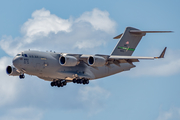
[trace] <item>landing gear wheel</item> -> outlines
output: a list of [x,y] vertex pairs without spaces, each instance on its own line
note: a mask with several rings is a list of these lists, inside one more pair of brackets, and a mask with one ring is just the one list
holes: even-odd
[[61,81],[57,81],[57,86],[60,87],[61,87]]
[[25,78],[24,74],[20,75],[19,76],[20,79],[24,79]]
[[80,84],[80,79],[77,79],[77,84]]
[[67,82],[65,81],[64,80],[63,85],[67,85]]
[[77,83],[76,79],[73,79],[73,83]]
[[51,85],[52,87],[55,86],[55,82],[51,82]]
[[80,84],[82,84],[84,80],[82,79],[80,79]]
[[63,86],[67,85],[67,81],[62,79],[57,79],[59,80],[54,80],[49,84],[53,87],[54,86],[60,87],[64,87]]
[[83,79],[83,85],[87,84],[86,83],[85,79],[84,81]]
[[85,83],[88,84],[89,84],[89,80],[86,80]]
[[62,82],[60,85],[62,88],[64,86]]

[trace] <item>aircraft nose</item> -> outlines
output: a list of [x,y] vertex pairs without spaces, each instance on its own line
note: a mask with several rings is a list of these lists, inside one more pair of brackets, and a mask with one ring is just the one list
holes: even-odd
[[19,62],[18,58],[16,57],[15,57],[12,62],[13,62],[13,64],[16,68],[18,66]]

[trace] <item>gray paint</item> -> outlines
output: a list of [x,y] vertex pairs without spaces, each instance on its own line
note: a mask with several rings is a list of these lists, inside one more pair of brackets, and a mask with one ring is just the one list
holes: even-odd
[[124,49],[119,48],[122,47],[134,49],[136,48],[142,37],[143,36],[147,33],[142,33],[136,34],[130,33],[130,30],[138,30],[138,29],[130,27],[127,27],[124,32],[116,46],[113,51],[111,55],[119,55],[126,56],[130,56],[132,55],[134,51],[132,51]]

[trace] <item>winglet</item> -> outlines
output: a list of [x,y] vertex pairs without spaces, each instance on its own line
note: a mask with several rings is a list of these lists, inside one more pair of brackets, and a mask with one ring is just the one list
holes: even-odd
[[162,52],[159,57],[155,57],[156,59],[160,58],[164,58],[164,56],[167,48],[166,46]]

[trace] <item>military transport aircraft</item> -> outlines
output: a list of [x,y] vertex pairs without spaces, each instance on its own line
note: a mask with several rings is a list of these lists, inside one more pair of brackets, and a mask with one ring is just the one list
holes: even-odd
[[34,75],[40,78],[51,82],[51,86],[56,86],[61,87],[65,86],[69,82],[80,84],[89,84],[89,80],[97,79],[115,74],[121,72],[129,70],[135,66],[132,62],[139,62],[139,59],[154,59],[163,58],[166,50],[166,46],[159,57],[141,57],[131,56],[135,50],[136,47],[140,41],[142,37],[146,35],[146,33],[155,33],[172,32],[170,31],[142,31],[138,29],[131,27],[127,27],[123,33],[113,38],[115,39],[119,39],[119,41],[114,49],[110,55],[95,54],[95,55],[74,54],[64,53],[46,52],[34,51],[30,50],[28,51],[24,51],[20,53],[15,56],[12,62],[14,66],[7,66],[6,71],[8,75],[13,76],[17,76],[21,79],[25,78],[24,74]]

